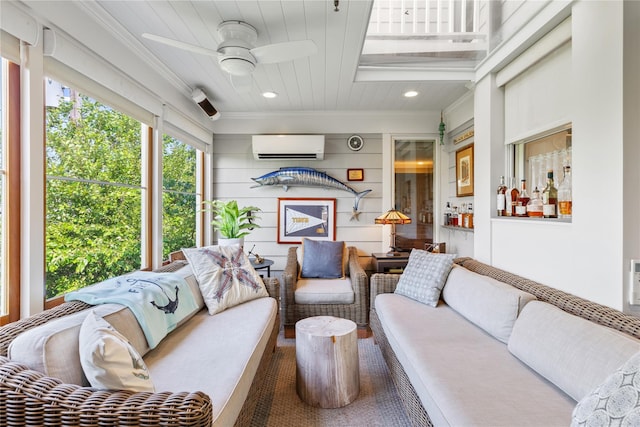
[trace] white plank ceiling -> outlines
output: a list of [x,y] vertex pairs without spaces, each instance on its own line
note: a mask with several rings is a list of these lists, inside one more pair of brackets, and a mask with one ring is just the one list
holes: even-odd
[[[464,94],[467,81],[445,80],[428,80],[429,74],[412,73],[411,81],[385,76],[385,81],[354,81],[372,6],[372,0],[340,0],[338,13],[334,11],[334,0],[247,0],[225,1],[185,0],[170,1],[158,0],[117,1],[111,0],[42,2],[25,0],[34,11],[43,14],[57,26],[73,36],[85,41],[94,37],[90,30],[92,24],[107,27],[115,39],[135,47],[161,64],[166,74],[186,88],[203,87],[220,112],[392,110],[441,110]],[[246,93],[238,93],[231,84],[228,75],[221,70],[215,57],[188,52],[143,38],[142,33],[150,33],[213,49],[221,42],[217,32],[218,23],[229,20],[242,20],[256,27],[258,35],[256,46],[288,41],[310,39],[319,47],[316,55],[278,64],[258,64],[253,74],[252,89]],[[403,93],[410,89],[420,92],[416,98],[404,98]],[[266,99],[260,94],[271,90],[279,95],[274,99]],[[108,39],[93,43],[109,50]],[[80,25],[78,19],[95,21]]]

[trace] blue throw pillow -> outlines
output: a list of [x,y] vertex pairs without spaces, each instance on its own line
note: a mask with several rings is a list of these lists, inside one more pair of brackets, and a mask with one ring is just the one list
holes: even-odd
[[402,274],[398,282],[395,293],[402,295],[434,307],[437,306],[440,295],[453,264],[454,254],[434,254],[423,250],[413,249],[410,255],[407,265]]
[[324,278],[329,279],[342,278],[344,275],[343,264],[344,242],[340,241],[321,241],[304,238],[302,245],[303,255],[302,263],[301,278]]

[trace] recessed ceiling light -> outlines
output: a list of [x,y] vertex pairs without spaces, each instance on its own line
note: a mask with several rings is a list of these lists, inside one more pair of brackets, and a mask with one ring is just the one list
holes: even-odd
[[404,96],[410,98],[410,97],[414,97],[418,95],[418,92],[413,90],[411,90],[404,93]]
[[271,99],[272,98],[274,98],[278,96],[277,93],[269,91],[262,93],[262,95],[263,97]]

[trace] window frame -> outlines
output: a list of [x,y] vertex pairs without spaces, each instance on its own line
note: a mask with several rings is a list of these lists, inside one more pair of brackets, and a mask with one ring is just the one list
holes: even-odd
[[6,292],[7,301],[6,314],[0,315],[0,326],[20,319],[20,291],[21,276],[20,272],[21,188],[21,148],[20,89],[21,85],[20,66],[12,61],[2,58],[3,74],[2,72],[3,95],[6,100],[3,127],[4,160],[6,186],[3,200],[5,204],[3,208],[6,215],[4,222],[2,261],[5,266],[3,270],[3,281],[7,285]]

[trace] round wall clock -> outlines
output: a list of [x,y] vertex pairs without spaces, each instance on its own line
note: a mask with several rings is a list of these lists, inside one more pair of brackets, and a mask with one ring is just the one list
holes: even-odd
[[348,138],[347,143],[348,147],[353,151],[357,151],[361,149],[363,147],[364,143],[363,139],[361,136],[357,135],[353,135]]

